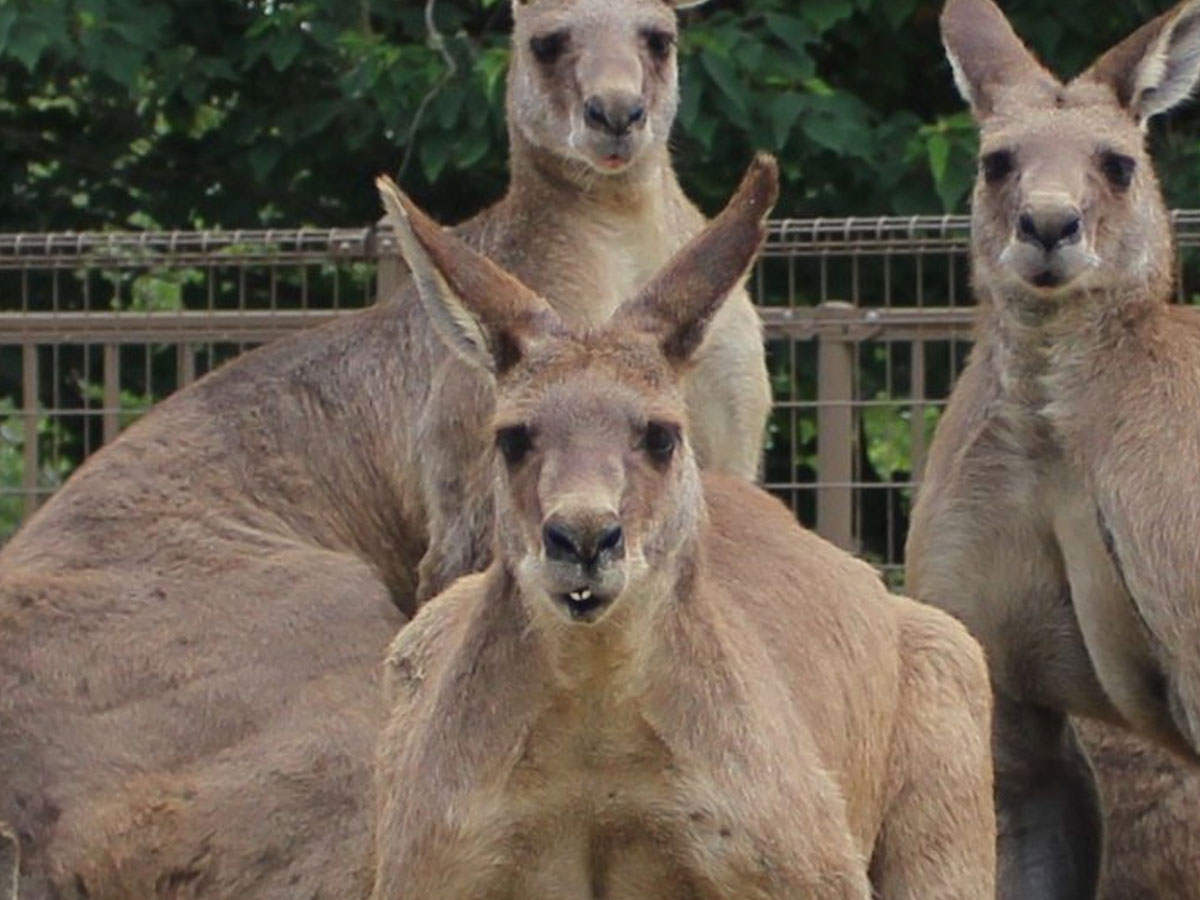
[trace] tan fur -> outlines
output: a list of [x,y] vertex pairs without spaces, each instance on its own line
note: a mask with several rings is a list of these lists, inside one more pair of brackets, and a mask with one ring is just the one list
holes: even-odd
[[[491,412],[490,385],[445,348],[411,287],[376,307],[253,352],[170,398],[89,462],[0,553],[0,821],[10,822],[24,843],[24,899],[85,890],[92,899],[130,896],[353,897],[369,749],[373,745],[376,698],[365,675],[416,600],[488,561],[492,520],[485,423]],[[677,92],[675,54],[652,60],[643,28],[675,32],[674,12],[659,0],[537,0],[517,8],[509,103],[512,185],[505,199],[458,229],[458,234],[536,287],[574,325],[598,323],[704,224],[672,175],[666,144]],[[723,310],[689,382],[689,407],[704,463],[753,478],[769,397],[759,323],[743,289]],[[585,96],[605,96],[621,84],[637,86],[646,104],[643,124],[610,141],[581,126]],[[529,41],[552,26],[571,29],[570,51],[549,71],[532,61]],[[628,161],[619,171],[600,171],[595,154],[610,151]],[[601,61],[594,84],[571,67]]]
[[941,900],[993,897],[994,848],[988,750],[989,694],[982,657],[961,626],[937,611],[888,594],[872,569],[800,527],[781,503],[746,482],[696,470],[680,381],[716,309],[758,250],[774,190],[775,167],[760,159],[725,212],[601,329],[572,331],[529,291],[526,316],[513,316],[516,292],[507,278],[434,227],[388,184],[381,185],[426,300],[457,311],[446,319],[483,338],[471,356],[481,370],[497,372],[496,559],[486,572],[462,579],[422,609],[394,642],[386,669],[391,716],[379,746],[376,900],[607,898]]
[[[1144,27],[1064,86],[1029,55],[990,0],[950,0],[942,16],[943,35],[958,81],[980,124],[982,164],[973,200],[972,270],[980,308],[976,347],[941,422],[913,517],[908,549],[908,583],[914,595],[960,617],[985,647],[997,693],[996,752],[1002,898],[1089,897],[1099,854],[1090,776],[1063,717],[1065,711],[1128,725],[1192,758],[1200,748],[1200,558],[1194,536],[1200,529],[1200,496],[1194,472],[1200,456],[1200,313],[1169,305],[1174,262],[1168,218],[1142,138],[1145,120],[1188,94],[1200,70],[1200,3],[1185,3]],[[1130,819],[1118,811],[1114,827]]]

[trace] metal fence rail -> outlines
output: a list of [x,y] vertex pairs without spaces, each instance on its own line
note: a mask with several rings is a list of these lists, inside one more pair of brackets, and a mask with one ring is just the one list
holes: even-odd
[[[402,272],[393,235],[384,227],[355,229],[0,235],[0,539],[16,527],[82,460],[155,402],[251,346],[368,305]],[[895,572],[900,565],[914,474],[920,472],[935,420],[967,352],[972,313],[967,282],[968,220],[962,216],[775,220],[750,287],[764,320],[776,401],[764,463],[764,483],[825,536]],[[1174,214],[1182,260],[1179,296],[1186,299],[1193,251],[1200,243],[1200,211],[1179,211]]]

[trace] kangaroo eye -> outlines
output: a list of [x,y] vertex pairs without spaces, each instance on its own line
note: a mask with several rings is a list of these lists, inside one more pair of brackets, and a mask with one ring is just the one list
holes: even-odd
[[651,422],[647,425],[642,442],[642,446],[646,453],[657,463],[666,463],[671,457],[679,441],[680,435],[678,426],[672,424],[657,422]]
[[663,61],[668,57],[676,41],[675,34],[659,29],[647,29],[642,32],[642,37],[651,56],[658,61]]
[[983,156],[981,162],[981,167],[986,183],[994,185],[1000,183],[1010,175],[1015,167],[1015,162],[1012,152],[1005,150],[990,152]]
[[564,52],[568,44],[570,34],[564,30],[560,30],[532,37],[530,43],[530,49],[538,63],[545,66],[549,66],[557,62]]
[[533,443],[533,436],[531,430],[526,426],[520,425],[499,428],[496,433],[496,444],[508,465],[513,466],[519,465],[526,457],[532,449]]
[[1101,161],[1101,170],[1111,185],[1119,190],[1127,189],[1131,184],[1136,167],[1136,159],[1113,151],[1109,151],[1102,154]]

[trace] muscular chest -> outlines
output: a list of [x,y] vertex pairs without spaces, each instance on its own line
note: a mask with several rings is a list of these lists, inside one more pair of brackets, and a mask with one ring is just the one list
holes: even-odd
[[680,246],[679,237],[665,233],[661,225],[650,221],[634,223],[599,219],[581,228],[568,263],[570,278],[563,281],[561,288],[547,293],[556,307],[575,327],[594,327],[606,321],[621,303],[633,296],[661,267]]
[[462,839],[468,846],[488,846],[503,863],[488,874],[482,895],[497,900],[587,900],[682,900],[708,897],[696,859],[702,845],[719,858],[729,830],[714,800],[715,791],[704,773],[679,760],[637,713],[610,708],[590,710],[558,708],[542,717],[522,743],[516,765],[500,783],[474,794],[465,812]]

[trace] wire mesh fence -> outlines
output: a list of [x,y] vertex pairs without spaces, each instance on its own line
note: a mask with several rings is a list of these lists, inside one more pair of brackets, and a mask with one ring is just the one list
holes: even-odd
[[[10,533],[88,456],[156,402],[248,348],[370,304],[394,284],[401,270],[394,241],[387,229],[364,229],[0,235],[0,539]],[[967,218],[946,217],[775,220],[750,288],[764,319],[776,403],[764,456],[763,481],[807,524],[893,573],[900,567],[912,491],[941,408],[967,355],[972,314],[967,279]],[[1200,241],[1200,211],[1174,214],[1182,258],[1178,298],[1187,300],[1188,271]]]

